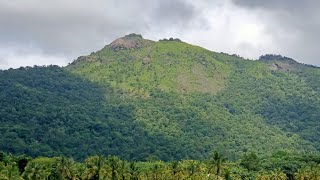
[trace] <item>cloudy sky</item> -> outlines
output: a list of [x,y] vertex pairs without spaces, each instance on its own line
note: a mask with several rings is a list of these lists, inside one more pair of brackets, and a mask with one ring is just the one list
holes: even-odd
[[0,0],[0,69],[15,68],[22,66],[43,65],[53,64],[64,65],[81,55],[85,55],[98,50],[115,39],[123,36],[132,32],[142,34],[145,38],[155,40],[172,37],[179,38],[189,43],[199,45],[213,51],[237,54],[246,58],[255,59],[265,53],[281,54],[295,59],[300,62],[320,66],[320,34],[320,3],[316,0],[203,0],[196,1],[190,0],[53,0]]

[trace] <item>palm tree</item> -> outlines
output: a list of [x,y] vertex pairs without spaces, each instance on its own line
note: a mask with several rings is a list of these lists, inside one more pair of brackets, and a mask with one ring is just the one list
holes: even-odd
[[30,162],[26,167],[24,173],[22,175],[25,179],[29,179],[32,180],[36,178],[36,175],[38,168],[37,164],[33,162]]
[[152,166],[153,179],[156,180],[158,179],[158,175],[161,171],[161,169],[160,164],[156,163]]
[[58,161],[58,163],[56,169],[58,174],[62,179],[71,180],[75,178],[73,167],[74,163],[74,161],[70,159],[63,157],[61,157]]
[[23,179],[20,175],[19,170],[14,161],[13,163],[9,163],[6,165],[3,164],[5,163],[1,163],[0,166],[0,179],[9,179],[7,180],[15,179],[20,180],[18,179]]
[[86,175],[86,165],[82,163],[75,163],[74,166],[74,178],[77,179],[81,179],[85,177]]
[[131,162],[129,166],[129,168],[130,180],[138,180],[139,174],[139,170],[135,162]]
[[213,170],[215,174],[217,179],[218,180],[220,174],[223,172],[224,168],[224,167],[226,160],[223,156],[216,151],[215,150],[213,157],[209,160],[208,165],[209,165],[208,170],[209,177],[212,172]]
[[230,171],[228,170],[226,170],[224,174],[224,176],[225,180],[231,180]]
[[37,179],[48,179],[51,174],[51,170],[42,165],[38,164],[34,162],[30,162],[26,167],[24,173],[21,175],[25,178],[24,179],[36,180]]
[[311,166],[311,170],[310,168],[311,172],[311,175],[312,179],[320,179],[320,163],[316,164],[312,164]]
[[305,168],[298,169],[297,173],[295,173],[295,179],[301,180],[308,179],[309,179],[309,174],[308,169],[304,167]]
[[188,164],[186,168],[186,169],[188,173],[188,179],[194,179],[195,174],[199,171],[199,162],[198,162],[194,160],[188,160],[187,162]]
[[105,158],[102,156],[94,156],[86,159],[86,165],[87,167],[85,173],[85,179],[96,180],[102,179],[106,176],[106,172],[105,174],[103,167],[105,163]]
[[260,172],[256,177],[256,180],[269,180],[270,178],[269,174],[267,173],[269,172],[262,171],[264,172]]
[[127,172],[127,167],[126,163],[127,165],[126,161],[122,160],[123,161],[119,160],[121,161],[119,166],[118,171],[119,176],[121,176],[121,179],[124,180],[125,180],[126,175],[128,171]]
[[151,172],[154,180],[161,179],[163,178],[163,174],[165,171],[165,166],[163,161],[159,161],[155,162],[152,162]]
[[170,166],[174,177],[178,172],[179,170],[179,162],[177,161],[172,161],[174,162],[171,162]]
[[107,164],[108,162],[109,167],[111,167],[111,179],[113,180],[117,180],[118,173],[118,169],[120,165],[120,159],[118,157],[114,156],[109,156],[108,159]]
[[280,170],[276,169],[277,170],[273,170],[271,173],[271,179],[274,180],[286,180],[287,178],[286,174],[284,173]]
[[311,164],[311,166],[309,167],[304,167],[300,169],[299,169],[297,173],[295,173],[295,178],[301,180],[307,179],[311,179],[313,180],[313,179],[317,180],[320,179],[320,164]]

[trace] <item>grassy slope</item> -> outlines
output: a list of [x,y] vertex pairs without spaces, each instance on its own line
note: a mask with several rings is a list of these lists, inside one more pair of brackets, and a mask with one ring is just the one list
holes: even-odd
[[90,55],[87,59],[93,59],[93,61],[82,61],[82,62],[70,67],[74,73],[80,74],[86,78],[102,84],[109,83],[114,87],[120,88],[134,94],[149,95],[149,92],[155,90],[163,90],[167,92],[206,92],[214,94],[223,88],[226,77],[230,71],[227,66],[212,57],[212,53],[202,48],[189,45],[185,43],[179,42],[164,41],[155,43],[147,47],[136,50],[127,50],[115,51],[108,46],[95,54]]

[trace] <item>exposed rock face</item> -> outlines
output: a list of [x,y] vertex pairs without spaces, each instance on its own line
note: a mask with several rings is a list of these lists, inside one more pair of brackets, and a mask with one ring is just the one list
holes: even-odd
[[111,48],[115,50],[119,50],[134,49],[141,48],[141,46],[137,41],[129,39],[129,40],[123,38],[119,38],[121,39],[118,39],[114,41],[110,44]]
[[122,50],[126,50],[139,49],[146,45],[146,42],[149,40],[144,40],[141,35],[137,34],[130,34],[118,39],[117,39],[114,41],[109,45],[113,50],[117,51]]
[[285,63],[280,63],[275,62],[269,65],[269,66],[271,70],[287,71],[289,71],[291,66],[289,65],[291,64]]
[[265,62],[269,64],[269,68],[272,70],[283,71],[295,71],[299,70],[299,69],[303,65],[297,62],[291,58],[284,56],[280,55],[266,54],[267,55],[260,56],[259,60]]

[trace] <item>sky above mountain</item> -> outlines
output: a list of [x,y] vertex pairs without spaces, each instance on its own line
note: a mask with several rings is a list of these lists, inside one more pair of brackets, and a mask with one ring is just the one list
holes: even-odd
[[53,1],[33,0],[26,1],[20,0],[13,1],[9,0],[0,0],[0,69],[15,68],[22,66],[43,65],[54,64],[65,65],[81,55],[85,55],[98,50],[115,39],[130,33],[139,33],[148,39],[157,40],[170,37],[179,38],[183,41],[201,46],[213,51],[237,54],[245,58],[256,59],[261,55],[269,53],[280,54],[293,58],[300,62],[320,66],[318,41],[320,43],[320,2],[315,0],[271,0],[267,1],[245,0],[201,0],[197,1],[187,0],[121,0],[97,0],[93,1],[77,0],[57,0]]

